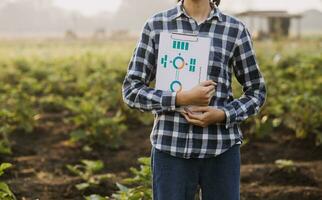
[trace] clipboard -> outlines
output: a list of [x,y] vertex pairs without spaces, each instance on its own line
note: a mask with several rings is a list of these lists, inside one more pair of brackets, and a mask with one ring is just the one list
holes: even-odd
[[[207,37],[200,37],[196,35],[179,33],[160,32],[158,59],[156,78],[156,83],[155,87],[156,89],[174,92],[178,92],[182,90],[190,90],[201,82],[208,79],[208,71],[209,55],[211,43],[211,39]],[[181,107],[175,111],[183,112],[184,107]]]

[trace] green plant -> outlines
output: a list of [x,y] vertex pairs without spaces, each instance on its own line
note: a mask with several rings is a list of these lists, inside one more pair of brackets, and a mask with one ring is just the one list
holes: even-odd
[[152,179],[150,161],[151,163],[151,158],[145,157],[143,157],[138,159],[139,163],[141,164],[139,169],[134,168],[130,168],[130,170],[134,176],[135,177],[123,179],[123,184],[117,183],[117,186],[119,190],[116,194],[114,194],[111,196],[117,200],[148,200],[152,199],[152,188],[151,181]]
[[296,167],[293,161],[291,160],[286,160],[280,159],[275,161],[275,165],[280,169],[287,171],[289,173],[294,172],[296,169]]
[[19,84],[18,88],[5,89],[5,94],[0,96],[0,154],[11,154],[11,152],[9,136],[12,132],[17,131],[32,132],[34,127],[35,122],[33,118],[34,112],[32,107],[33,103],[33,98],[24,93],[22,89]]
[[[53,51],[48,57],[42,57],[41,53],[33,56],[26,56],[16,55],[12,58],[8,60],[0,62],[0,80],[6,84],[0,84],[0,90],[1,94],[0,99],[0,152],[5,153],[10,153],[10,147],[9,134],[17,130],[27,132],[32,132],[35,126],[42,125],[47,122],[54,123],[61,120],[71,127],[75,127],[71,131],[71,139],[74,141],[80,141],[82,145],[87,146],[101,145],[108,146],[112,148],[118,148],[122,142],[121,136],[127,129],[126,121],[127,111],[121,100],[121,80],[124,76],[125,70],[114,67],[109,67],[110,63],[110,59],[107,59],[105,53],[97,52],[97,47],[90,47],[87,52],[82,52],[56,57],[57,51]],[[119,59],[124,57],[116,54],[118,59],[111,59],[119,63],[124,61]],[[46,50],[50,50],[54,47],[45,45]],[[109,54],[114,55],[114,50]],[[57,116],[52,118],[49,116]]]
[[[15,196],[10,189],[8,185],[4,182],[0,182],[0,199],[3,200],[16,200],[16,197]],[[0,168],[0,175],[1,177],[4,173],[4,171],[13,166],[11,165],[13,164],[7,163],[1,163]]]
[[[275,63],[273,59],[261,62],[261,67],[266,81],[268,94],[266,102],[261,111],[259,116],[249,119],[247,122],[249,129],[255,136],[260,137],[268,136],[277,128],[287,128],[293,131],[298,138],[305,138],[310,137],[316,139],[316,144],[318,145],[322,143],[322,113],[317,111],[322,110],[322,103],[320,95],[322,92],[322,70],[320,66],[322,62],[321,54],[315,55],[316,54],[309,55],[304,52],[283,56]],[[264,60],[261,56],[260,54],[260,60]]]
[[[32,132],[35,127],[58,122],[63,122],[69,127],[71,140],[79,142],[85,149],[89,150],[97,145],[102,145],[117,149],[122,143],[122,135],[128,128],[130,124],[135,127],[153,124],[153,115],[128,108],[122,101],[121,86],[134,45],[134,41],[118,42],[111,41],[99,43],[84,41],[80,41],[70,44],[55,40],[44,43],[32,41],[16,42],[1,41],[0,52],[0,85],[0,153],[10,154],[10,134],[14,132]],[[255,42],[260,67],[266,80],[268,92],[267,100],[259,115],[246,121],[245,125],[256,138],[269,137],[275,130],[286,128],[294,132],[295,136],[299,138],[315,138],[317,145],[322,144],[322,113],[317,111],[322,110],[321,94],[322,90],[322,70],[320,66],[322,62],[322,51],[318,46],[316,40],[304,40],[295,42],[288,41],[272,43],[262,42]],[[241,93],[241,89],[234,78],[233,88],[236,99]],[[53,118],[42,116],[53,116],[57,116]],[[290,48],[291,44],[296,48]]]
[[79,176],[84,182],[80,183],[75,186],[78,190],[84,190],[90,187],[95,187],[97,186],[104,181],[105,181],[113,177],[114,177],[114,175],[109,173],[105,174],[96,174],[104,168],[104,164],[101,160],[96,161],[88,160],[81,160],[82,164],[74,165],[66,165],[67,169],[72,173],[75,175]]
[[110,198],[106,197],[103,197],[99,195],[95,194],[91,194],[93,195],[85,196],[85,200],[107,200]]

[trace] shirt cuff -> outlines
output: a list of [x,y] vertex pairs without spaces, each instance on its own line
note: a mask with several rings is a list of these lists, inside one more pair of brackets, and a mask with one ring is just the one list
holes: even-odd
[[233,126],[234,124],[234,122],[236,118],[236,111],[233,109],[228,109],[224,107],[222,108],[221,108],[225,113],[226,117],[225,124],[224,122],[226,129],[227,129]]
[[161,106],[163,110],[169,111],[173,111],[177,108],[176,103],[176,92],[166,91],[164,91],[162,96],[161,99]]

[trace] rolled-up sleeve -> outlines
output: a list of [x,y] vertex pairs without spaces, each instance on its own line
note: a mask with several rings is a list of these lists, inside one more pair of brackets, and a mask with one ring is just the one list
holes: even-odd
[[227,104],[223,109],[225,113],[226,117],[225,125],[227,129],[228,128],[247,119],[249,116],[258,114],[259,110],[264,104],[266,100],[267,96],[267,91],[265,81],[258,64],[256,58],[251,36],[248,29],[243,24],[243,28],[236,42],[236,46],[233,55],[233,70],[236,77],[238,81],[242,86],[243,90],[243,95],[239,98],[235,99]]
[[128,68],[127,73],[123,82],[122,89],[122,94],[123,100],[129,107],[138,109],[143,112],[146,111],[150,111],[155,114],[165,111],[174,111],[177,107],[175,104],[176,92],[166,91],[156,89],[149,87],[150,83],[155,79],[156,73],[156,65],[155,45],[153,37],[153,32],[151,27],[149,21],[147,21],[144,26],[141,35],[129,64]]

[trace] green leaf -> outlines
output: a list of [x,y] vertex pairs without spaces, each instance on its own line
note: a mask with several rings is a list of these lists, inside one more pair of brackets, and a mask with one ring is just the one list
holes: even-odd
[[12,154],[11,148],[10,147],[7,141],[3,140],[0,140],[0,154],[4,154],[8,155]]
[[12,164],[8,163],[2,163],[0,166],[0,177],[4,172],[5,170],[12,167]]
[[95,194],[91,194],[93,195],[87,196],[86,195],[85,200],[107,200],[108,198],[107,197],[103,197],[99,195]]
[[11,191],[7,184],[3,182],[0,182],[0,194],[1,200],[16,200],[16,197],[15,196]]
[[121,192],[128,192],[129,190],[130,189],[125,186],[119,183],[116,183],[117,186]]
[[81,183],[74,186],[79,190],[84,190],[88,188],[89,186],[90,188],[90,184],[88,183]]
[[71,141],[78,142],[76,141],[80,141],[86,138],[87,136],[85,131],[81,130],[76,130],[72,132],[71,131],[70,137]]
[[91,160],[81,160],[81,161],[85,166],[86,170],[88,170],[94,173],[99,171],[103,169],[104,167],[104,163],[100,160],[95,161]]
[[76,175],[81,176],[84,174],[79,168],[81,168],[81,166],[79,165],[72,166],[72,165],[67,164],[66,167],[70,172]]

